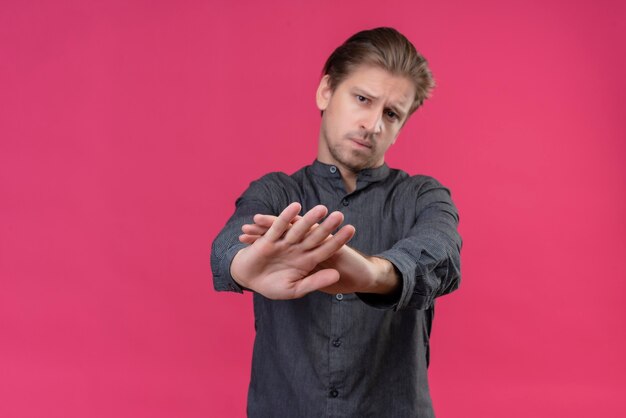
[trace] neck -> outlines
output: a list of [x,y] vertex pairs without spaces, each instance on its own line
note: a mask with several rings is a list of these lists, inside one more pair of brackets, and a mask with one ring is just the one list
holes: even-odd
[[341,175],[344,185],[345,189],[348,193],[352,193],[356,189],[356,185],[357,177],[358,173],[351,170],[345,167],[341,164],[328,157],[318,152],[317,160],[325,164],[335,165],[339,171]]
[[339,167],[339,170],[341,174],[344,185],[345,188],[348,193],[352,193],[356,188],[356,186],[357,174],[351,171],[344,168]]

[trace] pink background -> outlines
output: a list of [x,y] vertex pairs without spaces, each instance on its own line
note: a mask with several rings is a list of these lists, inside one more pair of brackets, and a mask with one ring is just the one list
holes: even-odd
[[439,300],[432,342],[431,389],[438,417],[626,417],[626,221],[626,103],[625,2],[616,1],[531,1],[519,6],[500,1],[409,2],[381,1],[310,2],[281,0],[272,2],[175,1],[3,1],[0,10],[0,417],[236,417],[244,415],[253,333],[251,297],[213,292],[209,264],[209,245],[234,208],[234,200],[252,180],[269,171],[292,172],[315,159],[319,115],[313,100],[323,61],[337,45],[359,29],[392,25],[407,35],[430,61],[439,86],[432,99],[415,115],[388,156],[389,165],[434,176],[450,187],[461,214],[461,231],[464,238],[462,290]]

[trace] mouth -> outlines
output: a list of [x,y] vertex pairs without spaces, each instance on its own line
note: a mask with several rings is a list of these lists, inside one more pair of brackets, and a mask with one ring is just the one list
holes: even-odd
[[369,142],[363,139],[359,138],[349,138],[352,142],[356,144],[359,148],[370,149],[372,148],[372,144]]

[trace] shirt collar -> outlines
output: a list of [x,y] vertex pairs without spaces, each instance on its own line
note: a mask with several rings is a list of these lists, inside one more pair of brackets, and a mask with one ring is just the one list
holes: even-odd
[[[389,174],[390,170],[387,164],[383,163],[381,166],[374,168],[364,169],[359,172],[357,176],[357,182],[367,182],[367,183],[379,181],[385,179]],[[323,177],[341,179],[341,175],[337,166],[320,162],[316,159],[311,166],[313,174]]]

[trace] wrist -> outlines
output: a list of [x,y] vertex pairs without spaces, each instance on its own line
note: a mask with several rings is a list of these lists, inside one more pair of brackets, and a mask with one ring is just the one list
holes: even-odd
[[400,281],[401,279],[395,266],[389,261],[385,259],[377,257],[368,257],[368,261],[371,263],[373,275],[372,288],[369,293],[386,294],[393,294],[400,286]]
[[241,265],[241,260],[240,255],[245,251],[247,247],[245,247],[238,251],[233,258],[230,265],[230,274],[233,280],[237,284],[241,287],[246,289],[250,289],[246,280],[242,276],[239,268]]

